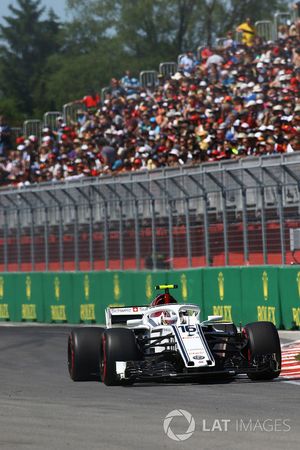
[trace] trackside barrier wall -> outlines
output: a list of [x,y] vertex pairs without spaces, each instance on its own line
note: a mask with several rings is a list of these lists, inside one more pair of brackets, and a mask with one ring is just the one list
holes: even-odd
[[153,290],[156,284],[173,283],[178,284],[178,289],[173,293],[180,303],[197,303],[201,308],[202,321],[209,315],[223,315],[224,320],[245,324],[249,322],[267,320],[272,322],[279,328],[289,329],[300,327],[300,267],[256,266],[257,267],[213,268],[194,269],[182,271],[155,271],[129,272],[115,271],[107,272],[31,273],[1,273],[0,278],[0,321],[28,321],[52,323],[104,323],[104,311],[107,306],[129,306],[148,304],[160,292]]

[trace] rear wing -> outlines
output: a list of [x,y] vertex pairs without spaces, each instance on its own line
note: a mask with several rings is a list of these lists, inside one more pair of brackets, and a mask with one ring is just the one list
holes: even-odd
[[106,322],[106,326],[109,328],[116,324],[123,325],[127,325],[127,320],[138,319],[142,319],[143,315],[149,308],[148,306],[129,306],[127,307],[108,307],[105,312]]

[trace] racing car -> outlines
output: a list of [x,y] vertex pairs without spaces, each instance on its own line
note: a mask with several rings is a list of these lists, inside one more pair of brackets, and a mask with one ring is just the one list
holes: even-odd
[[281,349],[278,333],[273,323],[264,321],[249,323],[238,330],[234,323],[222,322],[222,316],[210,316],[201,322],[199,306],[194,304],[179,304],[170,293],[170,289],[176,289],[178,285],[159,285],[155,288],[164,291],[155,298],[149,306],[110,307],[106,308],[106,328],[93,326],[79,327],[72,330],[68,339],[68,368],[71,379],[75,381],[84,381],[99,380],[109,386],[139,382],[193,379],[202,380],[204,376],[209,377],[220,376],[230,380],[239,374],[245,374],[252,380],[271,380],[279,376],[281,368]]

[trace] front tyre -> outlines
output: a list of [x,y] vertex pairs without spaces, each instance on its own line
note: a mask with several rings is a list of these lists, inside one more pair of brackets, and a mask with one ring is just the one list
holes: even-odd
[[102,342],[101,377],[102,381],[108,386],[124,384],[130,384],[130,380],[124,380],[122,381],[117,373],[116,362],[120,361],[124,362],[141,360],[142,356],[136,341],[135,335],[133,331],[125,328],[114,328],[108,329],[103,333]]
[[73,381],[92,381],[100,378],[100,371],[99,371],[101,355],[101,346],[102,336],[104,332],[104,328],[94,327],[83,327],[81,328],[73,329],[70,334],[68,340],[68,368],[70,376]]
[[278,377],[281,370],[281,350],[279,336],[276,328],[272,322],[255,322],[246,325],[244,328],[244,333],[248,340],[247,348],[248,352],[248,359],[253,360],[254,358],[266,355],[275,354],[278,365],[278,368],[274,368],[270,367],[263,371],[248,373],[248,377],[252,380],[270,380]]

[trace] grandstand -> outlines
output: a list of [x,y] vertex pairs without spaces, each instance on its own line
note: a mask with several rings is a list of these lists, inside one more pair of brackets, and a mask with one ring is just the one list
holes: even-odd
[[257,23],[258,40],[252,49],[233,40],[227,48],[225,38],[218,49],[199,48],[197,57],[178,61],[161,63],[158,71],[143,71],[130,94],[118,83],[102,90],[101,105],[87,110],[84,103],[74,102],[64,105],[63,110],[45,113],[43,120],[27,120],[22,130],[15,130],[19,155],[10,172],[7,161],[2,163],[7,175],[0,193],[0,268],[4,271],[23,271],[176,268],[213,266],[298,263],[300,155],[299,151],[300,97],[300,65],[298,53],[299,37],[288,34],[277,39],[278,26],[289,17],[277,14],[272,22]]

